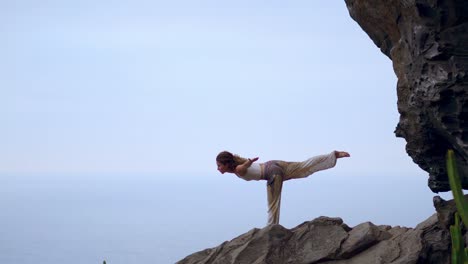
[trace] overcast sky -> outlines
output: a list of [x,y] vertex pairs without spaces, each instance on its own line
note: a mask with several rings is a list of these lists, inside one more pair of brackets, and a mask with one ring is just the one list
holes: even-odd
[[349,174],[373,174],[382,169],[388,174],[410,174],[419,170],[404,151],[404,140],[395,138],[393,132],[398,120],[396,101],[396,79],[389,59],[383,55],[356,23],[352,21],[342,1],[319,2],[315,1],[226,1],[162,1],[7,1],[2,3],[0,32],[4,37],[0,45],[0,118],[4,127],[0,132],[0,171],[9,173],[22,172],[66,173],[75,172],[142,172],[163,175],[167,173],[184,174],[213,172],[215,154],[224,149],[248,156],[260,156],[261,160],[275,159],[298,160],[335,149],[347,150],[354,156],[345,166]]
[[[342,197],[352,198],[357,190],[376,189],[373,196],[384,195],[390,204],[392,194],[404,199],[423,196],[425,211],[405,223],[414,224],[430,215],[432,194],[426,186],[427,173],[421,170],[406,153],[404,139],[396,138],[393,132],[398,122],[396,80],[390,59],[383,55],[361,28],[350,17],[344,1],[143,1],[27,1],[18,0],[0,2],[0,123],[0,177],[7,175],[81,175],[144,174],[159,179],[174,177],[179,180],[200,179],[219,187],[239,183],[239,179],[217,173],[214,159],[219,151],[227,150],[249,157],[259,156],[261,162],[273,159],[296,161],[335,150],[347,150],[352,158],[339,160],[337,167],[312,180],[306,179],[299,182],[322,187],[328,179],[340,179]],[[293,182],[288,192],[308,198],[308,190]],[[363,216],[355,218],[356,222],[370,218]],[[291,219],[291,225],[299,223],[299,219]],[[399,201],[388,206],[398,207]]]

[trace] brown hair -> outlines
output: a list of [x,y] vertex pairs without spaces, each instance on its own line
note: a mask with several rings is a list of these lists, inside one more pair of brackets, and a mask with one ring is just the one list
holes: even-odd
[[247,161],[247,159],[239,156],[240,155],[232,154],[231,152],[225,151],[223,151],[219,153],[216,158],[216,161],[224,165],[227,165],[230,170],[234,171],[236,167],[237,166]]

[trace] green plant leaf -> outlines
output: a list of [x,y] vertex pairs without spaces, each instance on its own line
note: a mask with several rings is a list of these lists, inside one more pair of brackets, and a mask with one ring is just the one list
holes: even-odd
[[462,190],[461,183],[458,173],[457,169],[453,150],[448,150],[446,163],[447,167],[447,171],[450,185],[454,198],[457,208],[459,214],[465,226],[468,226],[468,204],[465,198]]

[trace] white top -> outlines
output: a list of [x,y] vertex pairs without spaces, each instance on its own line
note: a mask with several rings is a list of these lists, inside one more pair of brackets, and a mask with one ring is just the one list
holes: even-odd
[[252,163],[252,165],[246,169],[248,170],[244,176],[239,176],[238,174],[238,177],[248,181],[253,180],[257,180],[257,181],[262,179],[262,174],[261,167],[260,163]]

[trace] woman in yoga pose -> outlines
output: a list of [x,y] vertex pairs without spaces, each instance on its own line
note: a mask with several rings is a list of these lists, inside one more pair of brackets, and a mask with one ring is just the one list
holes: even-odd
[[278,160],[273,160],[262,163],[255,163],[259,158],[257,157],[249,159],[238,156],[227,151],[219,152],[216,158],[217,168],[222,174],[227,173],[233,173],[239,177],[247,181],[254,180],[267,180],[268,218],[268,225],[279,223],[281,193],[283,181],[293,179],[304,178],[316,172],[334,167],[338,158],[351,157],[349,153],[342,151],[333,151],[328,154],[316,156],[301,162],[289,162]]

